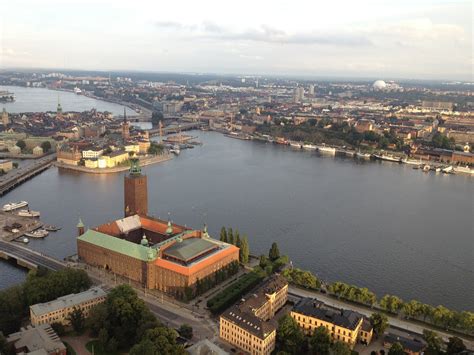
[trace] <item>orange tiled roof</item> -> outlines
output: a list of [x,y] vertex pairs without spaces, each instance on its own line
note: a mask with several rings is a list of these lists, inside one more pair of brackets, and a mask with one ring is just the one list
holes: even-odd
[[187,276],[189,276],[200,271],[205,268],[217,262],[218,260],[223,258],[234,253],[238,253],[239,249],[233,245],[231,245],[225,249],[219,251],[201,261],[197,262],[190,266],[185,266],[163,259],[159,258],[155,260],[155,265],[181,274]]
[[[140,220],[142,227],[142,228],[165,235],[166,234],[167,224],[169,222],[153,218],[145,217],[140,216]],[[182,226],[175,224],[172,223],[173,233],[171,234],[177,234],[183,232],[186,228]]]

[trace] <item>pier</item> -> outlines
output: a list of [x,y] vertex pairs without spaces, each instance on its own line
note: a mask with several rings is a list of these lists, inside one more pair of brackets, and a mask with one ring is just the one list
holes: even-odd
[[49,168],[56,159],[56,154],[50,154],[50,155],[40,158],[30,164],[24,165],[10,171],[6,174],[0,177],[0,196],[2,196],[24,182],[37,175]]

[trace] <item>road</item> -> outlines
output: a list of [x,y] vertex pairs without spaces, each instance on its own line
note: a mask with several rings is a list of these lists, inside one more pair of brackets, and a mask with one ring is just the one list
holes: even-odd
[[9,242],[0,241],[0,251],[3,251],[36,265],[40,266],[56,271],[66,267],[62,262],[54,259],[50,257],[45,256],[37,252]]
[[[291,286],[289,288],[290,296],[307,297],[315,298],[318,300],[322,301],[332,307],[348,309],[355,311],[368,317],[376,310],[371,310],[364,307],[345,302],[320,293],[301,289]],[[428,325],[422,325],[408,321],[408,320],[397,318],[393,316],[387,316],[390,325],[399,328],[407,330],[415,333],[422,334],[424,329],[428,329],[437,333],[447,342],[449,337],[454,336],[452,334],[432,328]],[[468,349],[474,349],[474,341],[458,335],[455,336],[461,338]]]

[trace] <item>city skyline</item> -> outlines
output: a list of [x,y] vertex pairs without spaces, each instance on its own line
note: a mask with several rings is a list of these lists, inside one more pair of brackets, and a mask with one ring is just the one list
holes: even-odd
[[367,1],[355,4],[346,1],[324,4],[301,1],[297,3],[272,2],[244,3],[237,8],[220,7],[210,2],[159,5],[145,2],[135,6],[128,2],[101,1],[96,4],[90,1],[62,3],[52,0],[40,5],[30,1],[21,1],[11,4],[11,11],[2,17],[0,41],[0,68],[65,68],[91,70],[129,70],[163,72],[194,72],[222,74],[348,77],[357,78],[457,80],[472,81],[472,7],[470,2],[420,1],[382,2]]

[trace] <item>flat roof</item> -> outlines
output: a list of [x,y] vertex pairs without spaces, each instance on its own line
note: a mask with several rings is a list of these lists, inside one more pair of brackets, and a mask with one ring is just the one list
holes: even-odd
[[29,326],[25,329],[24,327],[18,332],[9,335],[7,339],[7,343],[13,342],[16,349],[22,349],[26,347],[28,351],[28,354],[45,354],[56,353],[59,351],[67,349],[58,336],[48,323],[36,326]]
[[106,293],[99,287],[93,287],[83,292],[72,294],[67,295],[60,297],[55,300],[49,302],[37,304],[30,306],[30,310],[37,316],[39,316],[53,312],[68,307],[72,307],[88,301],[93,300],[100,297],[105,297]]
[[177,241],[171,246],[165,249],[163,253],[166,255],[173,257],[180,260],[187,261],[193,258],[218,247],[216,244],[201,238],[189,238],[181,241]]

